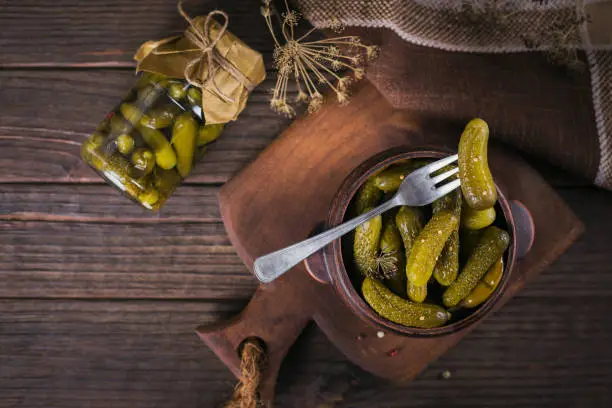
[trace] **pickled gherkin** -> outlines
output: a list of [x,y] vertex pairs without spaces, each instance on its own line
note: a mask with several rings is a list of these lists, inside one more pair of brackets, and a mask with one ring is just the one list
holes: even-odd
[[373,180],[377,188],[386,193],[391,193],[397,191],[405,178],[413,169],[413,165],[409,162],[393,165],[376,175]]
[[392,214],[383,218],[383,230],[379,245],[380,253],[378,261],[383,277],[383,283],[389,287],[395,294],[402,297],[406,297],[405,257],[403,252],[401,236],[395,222],[395,218]]
[[458,151],[458,158],[459,172],[461,183],[461,188],[467,205],[476,210],[482,210],[494,206],[497,199],[497,191],[488,164],[487,145],[488,147],[489,129],[487,123],[481,119],[473,119],[466,126],[460,139]]
[[501,280],[503,272],[503,261],[501,257],[497,262],[494,263],[481,280],[466,298],[461,302],[461,306],[465,308],[475,308],[487,300],[497,288]]
[[408,280],[415,286],[421,286],[426,285],[430,278],[437,261],[449,237],[457,227],[459,222],[459,218],[451,212],[444,211],[433,215],[431,219],[425,226],[417,237],[411,250],[410,255],[407,261],[406,271]]
[[467,229],[473,230],[477,230],[482,229],[492,224],[495,220],[496,216],[496,212],[494,206],[483,210],[476,210],[466,205],[463,209],[461,216],[461,226]]
[[177,118],[174,124],[172,132],[172,138],[171,142],[176,153],[177,159],[177,168],[181,177],[187,177],[191,171],[196,145],[196,141],[198,126],[196,121],[190,113],[184,113]]
[[383,195],[382,191],[377,188],[372,179],[368,179],[361,187],[358,191],[356,201],[356,212],[360,214],[364,213],[366,208],[372,208],[379,205],[381,199]]
[[367,303],[381,316],[393,322],[411,327],[426,328],[438,327],[443,325],[450,319],[450,313],[440,306],[432,304],[410,302],[394,294],[380,282],[371,278],[367,278],[363,281],[362,288],[362,293]]
[[424,302],[427,296],[427,284],[422,286],[417,286],[413,285],[409,280],[407,283],[407,291],[408,297],[411,301],[415,302],[420,303]]
[[488,270],[503,254],[508,247],[510,242],[510,237],[507,232],[495,226],[491,226],[484,231],[476,247],[473,251],[464,267],[459,274],[455,282],[448,287],[443,295],[443,302],[446,307],[453,307],[460,303],[476,286],[480,280]]
[[[448,286],[455,280],[459,269],[459,228],[457,227],[451,234],[446,243],[434,268],[433,275],[439,284],[443,286]],[[437,200],[433,204],[433,213],[437,214],[443,211],[450,211],[459,218],[461,214],[462,202],[462,197],[460,191],[454,191],[449,194]]]
[[[379,215],[359,225],[355,230],[353,250],[354,259],[357,270],[364,276],[376,276],[378,271],[378,256],[382,225],[382,217]],[[364,211],[365,213],[371,209],[369,208]]]

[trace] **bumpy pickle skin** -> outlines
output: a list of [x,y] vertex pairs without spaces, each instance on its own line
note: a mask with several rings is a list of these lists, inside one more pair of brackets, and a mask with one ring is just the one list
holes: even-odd
[[156,162],[159,167],[167,170],[176,166],[177,161],[177,157],[175,152],[163,133],[156,129],[154,129],[144,126],[138,125],[137,128],[145,142],[151,147],[155,154]]
[[396,294],[402,297],[406,297],[406,279],[404,270],[405,266],[405,259],[402,246],[402,240],[398,229],[395,223],[395,217],[391,216],[383,217],[383,230],[380,242],[380,246],[379,264],[382,270],[383,275],[385,278],[383,283]]
[[110,118],[109,123],[110,132],[117,135],[130,133],[129,132],[132,130],[133,126],[120,115],[115,114]]
[[116,142],[117,148],[120,153],[125,155],[129,155],[132,151],[134,147],[135,143],[133,138],[131,135],[127,134],[122,134],[117,137]]
[[200,147],[213,142],[220,136],[224,128],[224,124],[212,124],[208,125],[203,125],[199,127],[197,142],[197,146]]
[[177,169],[183,178],[187,177],[190,173],[193,165],[196,139],[198,128],[197,122],[190,113],[184,113],[177,117],[172,129],[172,140],[171,142],[176,152],[177,160]]
[[187,94],[187,91],[186,86],[180,83],[173,83],[169,85],[168,89],[168,93],[170,97],[176,100],[181,100],[185,98]]
[[187,91],[187,98],[189,103],[194,106],[200,106],[202,102],[202,93],[200,89],[192,86]]
[[434,268],[441,253],[448,239],[452,233],[457,228],[459,221],[458,217],[450,212],[443,211],[437,214],[434,214],[430,220],[425,226],[416,239],[413,246],[407,261],[406,272],[408,280],[415,286],[421,286],[426,285],[432,275]]
[[[379,215],[358,226],[355,230],[353,246],[353,255],[356,268],[360,272],[362,276],[376,276],[378,268],[378,263],[377,259],[382,227],[382,217]],[[369,207],[366,211],[370,210]]]
[[[459,268],[459,232],[457,227],[451,234],[444,247],[434,268],[433,275],[437,282],[443,286],[449,286],[456,278]],[[449,211],[458,217],[461,217],[462,197],[459,190],[456,190],[451,193],[437,200],[433,204],[433,213],[437,214],[443,211]]]
[[464,267],[457,277],[456,281],[447,288],[443,295],[443,302],[446,307],[453,307],[460,303],[476,286],[483,276],[489,269],[503,254],[508,247],[510,242],[510,236],[506,231],[494,226],[489,226],[483,233],[476,247],[473,251]]
[[461,303],[461,307],[468,308],[474,308],[485,302],[493,293],[497,288],[501,280],[503,272],[503,261],[501,257],[487,272],[472,291]]
[[398,164],[392,165],[375,176],[373,178],[374,183],[378,189],[386,193],[391,193],[397,191],[399,187],[407,175],[414,169],[413,163],[407,162]]
[[450,319],[450,314],[443,308],[437,305],[421,303],[416,303],[408,301],[394,294],[380,282],[374,279],[366,278],[362,285],[362,293],[366,301],[376,313],[390,321],[409,327],[426,328],[438,327],[443,325]]
[[467,205],[476,210],[482,210],[494,206],[497,199],[497,191],[488,164],[487,148],[489,135],[489,129],[487,124],[484,120],[476,118],[470,121],[466,126],[461,136],[458,149],[458,161],[462,192]]
[[128,122],[134,126],[138,124],[144,113],[135,105],[129,102],[125,102],[120,105],[120,111],[123,116]]
[[167,127],[171,125],[175,118],[175,115],[178,113],[178,109],[173,107],[170,105],[166,105],[161,107],[156,107],[148,110],[146,114],[143,115],[140,120],[140,124],[144,126],[156,129],[162,129]]
[[132,163],[136,169],[146,174],[151,173],[155,166],[156,161],[154,153],[150,149],[144,148],[140,148],[135,150],[131,158]]
[[381,190],[378,189],[374,183],[374,181],[371,177],[370,179],[366,180],[359,190],[357,194],[356,203],[356,210],[358,215],[364,213],[366,208],[373,208],[377,206],[382,198],[383,194]]
[[415,286],[409,281],[407,281],[407,290],[408,298],[412,301],[418,303],[423,303],[427,296],[427,285],[419,286]]
[[496,217],[496,212],[494,206],[483,210],[476,210],[466,205],[463,209],[461,216],[461,227],[472,230],[479,230],[487,227],[495,221]]

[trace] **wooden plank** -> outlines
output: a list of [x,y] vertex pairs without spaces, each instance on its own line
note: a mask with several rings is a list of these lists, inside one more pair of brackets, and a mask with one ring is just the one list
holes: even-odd
[[145,209],[119,194],[113,187],[105,185],[68,184],[53,185],[43,184],[6,184],[0,186],[0,220],[87,222],[122,223],[182,223],[187,222],[198,223],[221,222],[217,199],[218,187],[206,186],[184,185],[177,189],[171,198],[159,212],[155,213]]
[[[175,0],[154,0],[143,2],[92,0],[87,1],[69,0],[42,4],[36,0],[23,0],[16,2],[0,2],[0,25],[3,29],[0,38],[0,66],[132,66],[132,55],[142,43],[149,40],[155,40],[175,35],[185,30],[187,23],[177,12]],[[258,1],[231,1],[206,0],[187,4],[186,9],[193,15],[204,14],[219,7],[229,13],[229,30],[252,47],[262,52],[272,52],[272,40],[260,11]]]
[[[234,380],[212,353],[193,334],[193,327],[240,311],[241,304],[234,302],[143,301],[41,300],[1,300],[0,307],[0,406],[59,407],[205,407],[218,406],[231,392]],[[542,296],[535,298],[517,298],[485,322],[455,348],[434,363],[407,388],[373,378],[347,363],[341,354],[315,329],[309,329],[292,349],[279,378],[278,407],[328,407],[497,406],[604,406],[612,400],[610,391],[612,351],[607,346],[612,339],[612,322],[608,317],[610,298],[581,296],[564,298]],[[443,370],[450,370],[451,380],[441,380],[440,375]]]
[[[236,254],[227,237],[216,207],[216,187],[183,186],[158,216],[151,215],[104,186],[5,186],[0,187],[0,297],[188,298],[228,299],[249,297],[256,285]],[[547,271],[537,279],[544,284],[523,292],[520,296],[533,297],[546,296],[609,296],[612,289],[612,254],[609,250],[609,232],[612,227],[609,210],[612,193],[594,188],[559,190],[563,197],[586,225],[586,233]]]
[[[0,168],[4,169],[0,177],[0,182],[77,182],[100,183],[104,182],[80,159],[79,150],[80,144],[95,128],[104,117],[122,98],[135,80],[131,70],[116,70],[76,71],[69,70],[35,71],[0,71],[0,98],[3,102],[3,110],[0,116]],[[268,89],[273,86],[273,79],[268,79],[255,90],[238,122],[230,123],[221,138],[212,145],[189,179],[189,183],[213,182],[220,183],[227,181],[230,176],[256,157],[259,152],[285,128],[289,121],[270,110],[268,103]]]
[[151,298],[177,298],[244,299],[250,297],[256,284],[232,248],[221,223],[105,223],[0,221],[0,297]]

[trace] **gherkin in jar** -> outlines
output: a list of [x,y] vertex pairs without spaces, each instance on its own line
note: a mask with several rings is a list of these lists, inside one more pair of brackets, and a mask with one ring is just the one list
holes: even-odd
[[162,75],[144,72],[124,98],[106,117],[91,136],[83,142],[81,149],[82,159],[126,196],[148,209],[155,211],[160,209],[178,186],[192,171],[197,162],[203,155],[208,145],[222,134],[223,124],[208,124],[202,116],[202,91],[188,84],[184,79],[169,78]]

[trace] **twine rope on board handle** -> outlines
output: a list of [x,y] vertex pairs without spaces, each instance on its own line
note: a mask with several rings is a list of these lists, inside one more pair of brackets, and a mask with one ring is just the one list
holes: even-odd
[[257,340],[249,340],[244,342],[241,358],[240,369],[241,373],[238,384],[236,386],[231,400],[226,404],[225,408],[257,408],[262,406],[258,393],[258,389],[260,385],[262,377],[262,369],[265,358],[264,350]]

